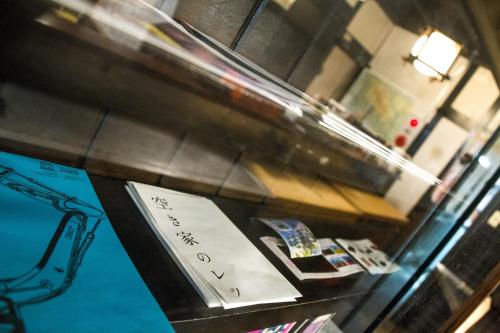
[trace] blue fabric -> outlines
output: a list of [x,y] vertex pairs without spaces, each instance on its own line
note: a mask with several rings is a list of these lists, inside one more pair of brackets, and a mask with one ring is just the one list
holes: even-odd
[[[0,282],[0,295],[12,299],[16,304],[20,303],[19,312],[28,333],[41,332],[53,333],[62,332],[81,333],[98,332],[173,332],[171,325],[142,280],[105,216],[94,232],[95,238],[84,255],[81,265],[77,268],[75,277],[61,294],[50,299],[22,305],[25,300],[35,295],[48,295],[57,286],[58,279],[68,271],[70,258],[57,258],[57,250],[61,250],[63,245],[73,244],[75,238],[77,217],[70,218],[71,225],[61,236],[61,247],[55,247],[54,253],[43,270],[24,285],[39,283],[40,276],[57,277],[52,282],[56,281],[56,286],[52,286],[33,292],[9,292]],[[49,187],[94,207],[85,209],[95,213],[103,210],[85,171],[21,156],[0,152],[0,280],[16,276],[27,272],[39,262],[66,211],[54,207],[48,200],[34,198],[10,187],[8,178],[1,179],[2,171],[13,179],[19,179],[40,189],[39,185],[19,176],[23,175]],[[83,235],[88,233],[98,218],[90,216]],[[0,301],[0,314],[5,314],[5,307]],[[55,260],[58,264],[54,266],[51,260]],[[78,204],[69,203],[81,208]]]

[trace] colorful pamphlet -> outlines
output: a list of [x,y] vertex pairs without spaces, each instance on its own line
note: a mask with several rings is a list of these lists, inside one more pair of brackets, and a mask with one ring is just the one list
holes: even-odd
[[[364,270],[361,266],[356,263],[354,259],[349,259],[347,254],[338,254],[343,260],[341,264],[339,263],[333,264],[328,260],[328,256],[333,256],[327,251],[327,255],[302,258],[290,258],[286,253],[284,242],[276,238],[267,236],[268,237],[261,237],[261,241],[276,255],[299,280],[340,278],[359,272],[363,272]],[[318,241],[321,243],[327,244],[326,249],[330,250],[331,239],[319,239]]]
[[296,258],[317,256],[322,255],[321,246],[314,235],[308,227],[298,220],[286,219],[272,219],[260,218],[259,220],[269,226],[279,234],[288,247],[291,258]]
[[377,246],[368,239],[356,240],[336,239],[335,241],[341,246],[365,268],[370,274],[388,274],[397,271],[400,267],[396,264],[392,262],[386,254],[378,249]]
[[316,317],[302,332],[303,333],[316,333],[320,332],[323,327],[331,320],[334,315],[333,313],[329,313],[331,314],[327,314],[320,316]]
[[321,246],[323,257],[336,269],[340,272],[344,273],[347,275],[353,274],[359,272],[363,272],[364,270],[348,253],[331,239],[327,238],[323,239],[318,239]]
[[296,322],[291,322],[293,323],[288,323],[275,326],[262,329],[255,330],[247,332],[248,333],[287,333],[291,332],[291,331],[296,324]]
[[0,152],[0,312],[1,326],[9,331],[22,332],[83,332],[173,332],[171,325],[142,280],[115,233],[103,210],[85,171],[45,161]]

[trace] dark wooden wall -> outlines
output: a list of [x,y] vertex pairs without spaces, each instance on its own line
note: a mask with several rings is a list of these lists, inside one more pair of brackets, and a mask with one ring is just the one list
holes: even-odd
[[[261,0],[238,0],[232,1],[210,0],[205,1],[189,0],[179,0],[174,17],[178,20],[184,21],[229,47],[263,68],[301,90],[305,90],[315,76],[321,73],[323,63],[335,47],[343,48],[355,62],[367,58],[366,51],[362,48],[351,47],[356,41],[346,42],[345,34],[346,28],[362,5],[361,1],[353,6],[353,1],[339,0],[296,0],[288,10],[279,5],[279,1]],[[346,77],[346,81],[353,80],[353,77]],[[332,96],[322,96],[328,98]]]
[[211,36],[226,46],[230,46],[233,41],[237,36],[239,29],[241,28],[252,9],[260,0],[232,0],[228,1],[218,0],[208,0],[204,1],[196,0],[180,0],[175,13],[175,17],[191,24],[201,31]]

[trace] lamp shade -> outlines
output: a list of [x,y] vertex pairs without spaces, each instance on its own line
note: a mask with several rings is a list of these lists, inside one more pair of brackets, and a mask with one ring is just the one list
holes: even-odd
[[451,67],[460,53],[462,46],[442,33],[434,29],[428,29],[424,34],[417,39],[411,50],[409,60],[419,72],[427,76],[443,79],[446,78]]

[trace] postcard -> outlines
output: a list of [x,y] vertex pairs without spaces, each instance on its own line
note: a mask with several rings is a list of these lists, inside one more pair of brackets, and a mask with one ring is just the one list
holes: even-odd
[[355,240],[337,239],[335,241],[353,257],[371,274],[387,274],[392,273],[400,269],[398,265],[392,262],[386,254],[378,249],[377,246],[368,239]]
[[[286,253],[284,242],[273,237],[266,236],[259,239],[272,251],[299,280],[340,278],[359,272],[364,271],[360,266],[355,263],[351,268],[340,270],[330,263],[325,256],[320,256],[297,258],[290,258]],[[319,241],[321,242],[326,240],[320,239]]]
[[285,242],[289,249],[291,258],[296,258],[316,256],[320,256],[322,253],[320,244],[314,235],[308,227],[300,221],[289,219],[272,219],[260,218],[259,220],[267,225],[277,232]]
[[348,274],[353,274],[359,272],[363,272],[364,270],[346,251],[332,240],[328,238],[320,239],[319,242],[321,245],[323,255],[328,262],[340,272]]

